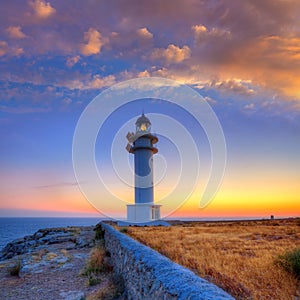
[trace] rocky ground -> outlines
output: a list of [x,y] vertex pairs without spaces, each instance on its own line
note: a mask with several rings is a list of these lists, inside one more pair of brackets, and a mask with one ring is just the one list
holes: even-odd
[[86,299],[98,291],[107,284],[105,277],[101,280],[99,284],[92,286],[88,284],[86,276],[82,274],[91,250],[95,243],[95,234],[94,227],[66,227],[68,228],[42,229],[33,235],[16,240],[8,244],[0,253],[0,299],[58,299],[75,300]]

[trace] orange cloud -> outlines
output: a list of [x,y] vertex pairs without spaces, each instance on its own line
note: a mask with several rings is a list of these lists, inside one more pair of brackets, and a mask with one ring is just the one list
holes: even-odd
[[6,55],[15,56],[19,56],[24,53],[24,49],[20,47],[9,47],[8,43],[4,41],[0,41],[0,57]]
[[146,27],[142,28],[141,28],[137,30],[138,35],[142,38],[148,39],[152,39],[153,38],[153,34],[150,32],[149,31]]
[[6,54],[8,50],[8,46],[7,42],[3,41],[0,41],[0,57]]
[[173,44],[171,44],[166,48],[168,49],[158,48],[154,49],[151,55],[152,59],[163,59],[168,63],[179,63],[191,57],[191,52],[190,48],[186,45],[181,48]]
[[196,42],[201,42],[201,40],[202,40],[209,37],[218,38],[230,38],[231,36],[231,32],[227,30],[214,27],[210,30],[209,30],[203,25],[195,25],[191,27],[194,33],[194,37]]
[[86,56],[97,54],[99,54],[103,45],[104,45],[105,41],[99,31],[93,28],[91,28],[86,32],[84,34],[84,39],[87,43],[81,46],[81,53]]
[[251,88],[252,83],[250,79],[247,81],[235,78],[230,79],[222,81],[212,81],[208,84],[206,86],[212,87],[218,89],[218,90],[226,93],[227,92],[232,92],[236,94],[239,94],[243,96],[247,96],[254,95],[255,93],[254,89]]
[[144,77],[150,77],[150,73],[146,70],[143,71],[138,73],[137,77],[141,78]]
[[30,2],[30,4],[34,10],[36,15],[40,18],[47,18],[54,14],[56,11],[56,9],[52,7],[50,3],[42,0],[36,0],[32,2]]
[[256,40],[251,47],[244,45],[246,46],[235,54],[241,56],[238,62],[241,68],[243,68],[243,72],[247,71],[253,74],[253,78],[265,86],[275,90],[287,96],[300,99],[300,79],[299,75],[300,69],[300,38],[291,36],[263,36]]
[[192,25],[193,32],[194,30],[195,35],[199,35],[203,34],[207,32],[207,28],[203,25],[194,25],[193,27]]
[[102,77],[98,74],[97,74],[93,76],[86,76],[82,78],[72,79],[74,80],[64,82],[60,82],[57,86],[64,86],[69,88],[70,89],[88,90],[89,89],[98,89],[109,86],[113,85],[116,81],[116,80],[115,76],[111,75],[106,76]]
[[[300,37],[286,34],[269,36],[268,35],[255,37],[247,40],[236,36],[229,31],[216,29],[209,30],[203,25],[196,25],[191,27],[194,33],[195,44],[191,48],[186,51],[171,44],[167,49],[154,49],[152,53],[152,59],[161,59],[165,64],[161,70],[148,71],[153,75],[162,76],[181,81],[188,84],[194,84],[198,86],[206,86],[212,88],[216,88],[222,92],[229,92],[245,95],[255,95],[257,90],[264,90],[284,98],[285,99],[300,100]],[[169,66],[171,62],[180,62],[186,60],[184,65],[177,66],[175,65]]]
[[10,37],[16,39],[22,39],[26,37],[26,36],[22,31],[20,26],[9,26],[6,30]]
[[20,56],[20,55],[24,54],[24,49],[22,48],[14,48],[16,49],[12,49],[12,55],[16,56]]
[[96,75],[93,78],[92,82],[91,80],[91,88],[97,89],[101,89],[100,88],[113,85],[115,82],[115,76],[111,75],[105,76],[107,77],[101,77],[100,75]]

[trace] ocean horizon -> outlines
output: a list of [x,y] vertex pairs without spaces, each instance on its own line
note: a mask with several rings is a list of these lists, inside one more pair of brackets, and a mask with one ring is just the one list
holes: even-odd
[[91,217],[0,217],[0,251],[5,247],[7,243],[19,238],[23,238],[25,236],[33,234],[40,229],[47,228],[63,227],[72,226],[88,226],[95,225],[104,219],[103,218]]
[[[95,225],[101,221],[105,220],[108,218],[92,217],[0,217],[0,252],[6,245],[6,244],[16,239],[21,238],[28,235],[32,235],[40,229],[49,228],[61,227],[74,226],[90,226]],[[169,218],[165,219],[166,221],[170,220],[191,221],[231,221],[246,220],[265,219],[267,218],[251,217],[232,217],[224,218],[226,217],[212,218],[214,217],[206,218],[196,218],[181,217],[177,218]]]

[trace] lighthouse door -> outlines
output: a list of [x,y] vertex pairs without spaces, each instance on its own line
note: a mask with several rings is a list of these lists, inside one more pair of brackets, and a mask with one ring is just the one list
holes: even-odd
[[152,220],[156,220],[160,219],[160,211],[159,207],[153,206],[151,210],[151,216]]

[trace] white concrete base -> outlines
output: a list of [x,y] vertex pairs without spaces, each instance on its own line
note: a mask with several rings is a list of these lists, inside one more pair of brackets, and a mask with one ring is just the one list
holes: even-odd
[[154,221],[160,219],[160,206],[162,205],[157,205],[145,203],[140,203],[142,204],[133,204],[127,205],[127,222],[137,223],[141,223]]
[[117,225],[121,227],[136,226],[144,227],[163,226],[167,227],[171,226],[167,221],[161,220],[156,220],[154,221],[141,223],[131,222],[123,221],[119,221],[118,220]]

